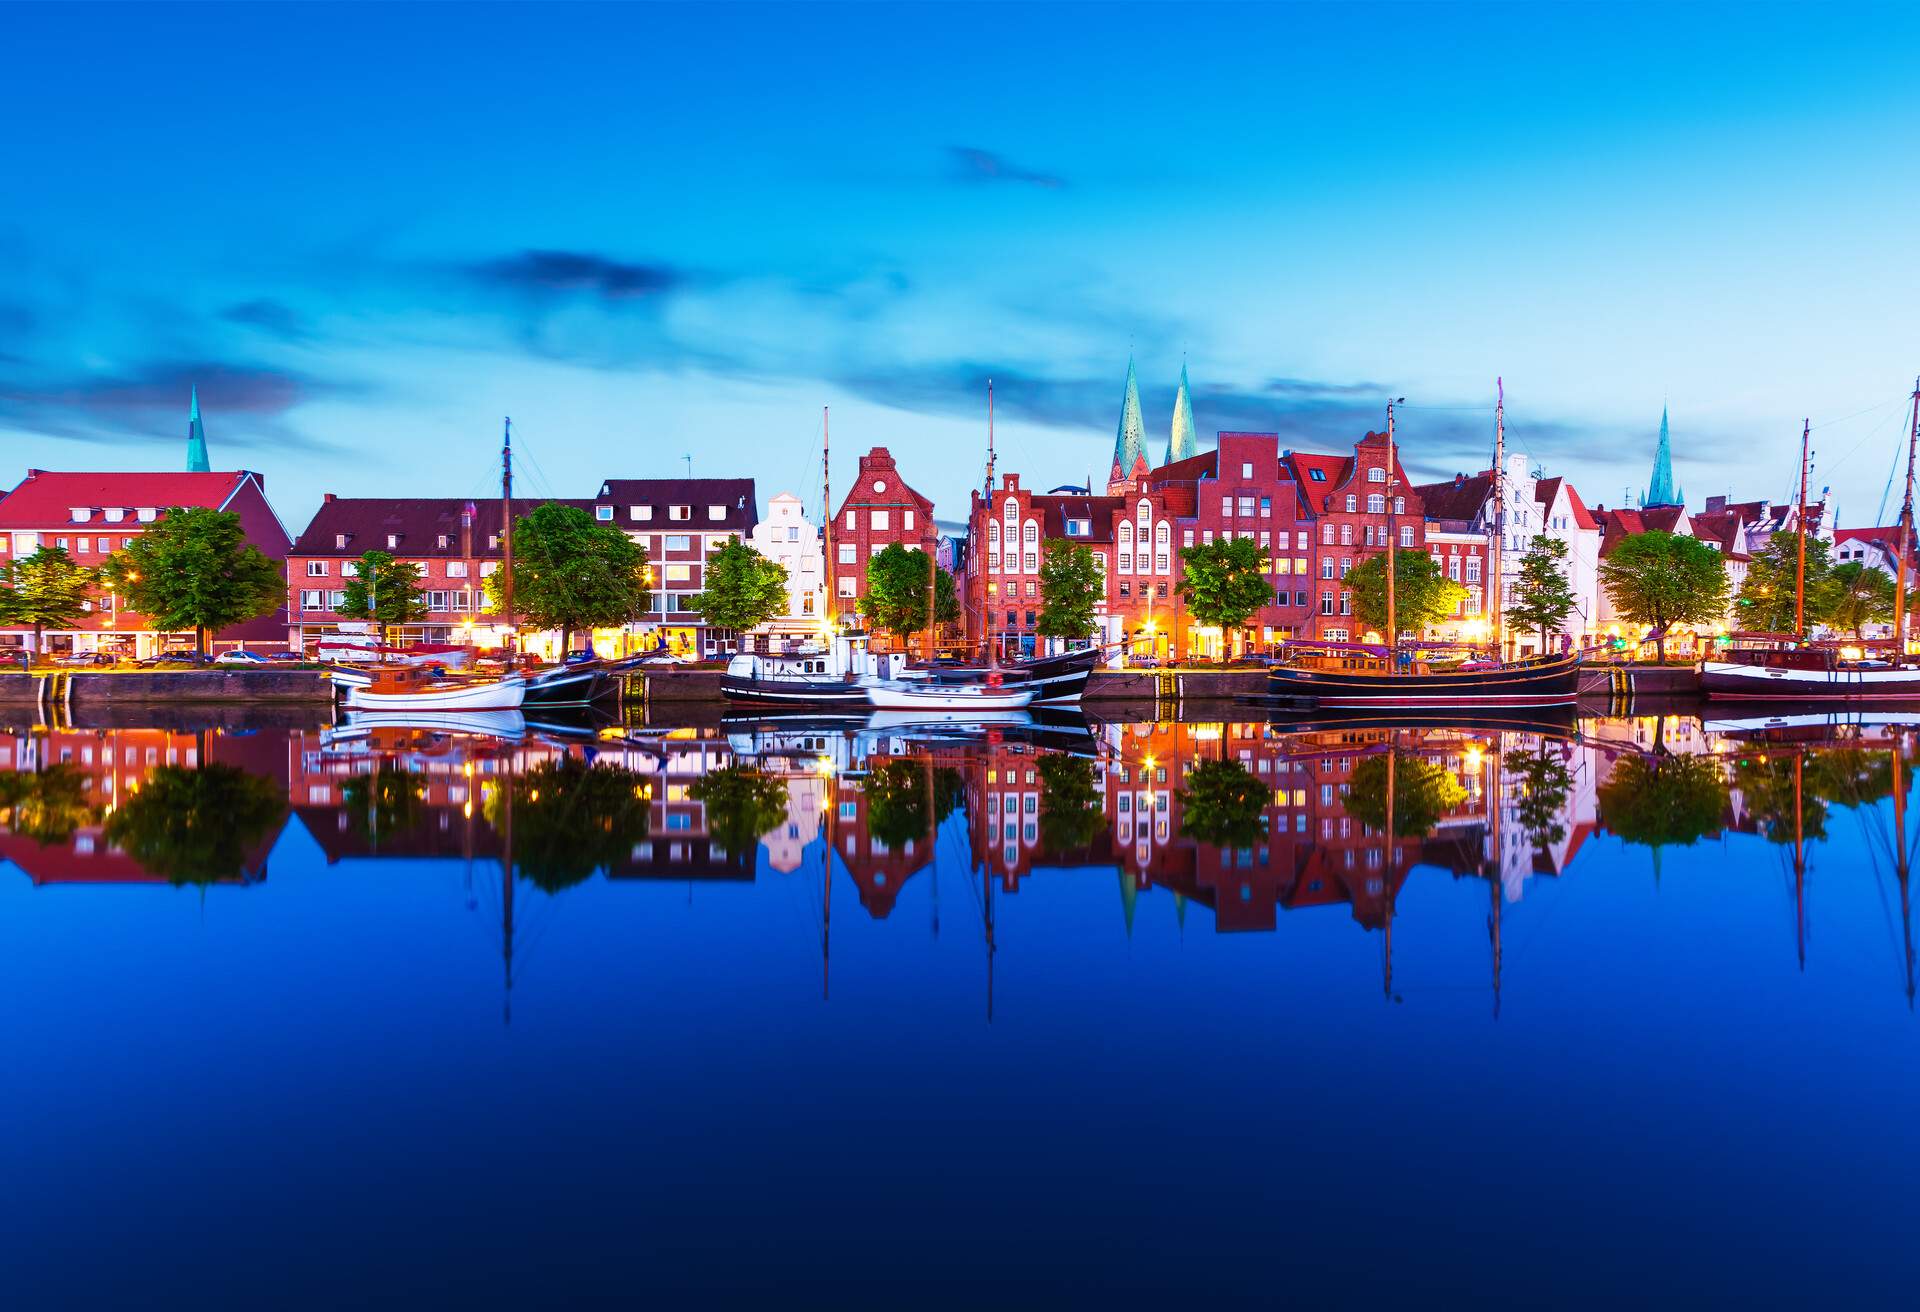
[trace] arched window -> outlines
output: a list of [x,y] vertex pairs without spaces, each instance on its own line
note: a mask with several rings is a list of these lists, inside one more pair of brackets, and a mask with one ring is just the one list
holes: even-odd
[[1367,481],[1370,483],[1383,483],[1387,480],[1384,468],[1380,467],[1371,467],[1367,473]]
[[997,549],[1001,541],[1001,532],[999,522],[989,522],[989,549]]
[[1344,504],[1344,509],[1349,513],[1357,511],[1357,498],[1355,494],[1350,493],[1345,495]]
[[1142,499],[1137,506],[1137,518],[1140,524],[1144,526],[1151,522],[1151,507],[1149,501]]
[[1010,497],[1004,504],[1004,517],[1009,524],[1017,524],[1018,516],[1018,502]]
[[1027,544],[1037,544],[1037,524],[1029,519],[1024,525],[1023,534],[1023,541]]
[[1119,527],[1118,539],[1121,546],[1130,548],[1133,541],[1133,528],[1131,522],[1123,522]]
[[1371,514],[1380,514],[1385,512],[1385,499],[1383,495],[1377,493],[1368,495],[1367,502],[1367,511]]

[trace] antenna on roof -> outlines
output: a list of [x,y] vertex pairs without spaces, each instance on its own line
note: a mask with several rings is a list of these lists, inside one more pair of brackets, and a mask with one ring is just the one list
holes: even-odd
[[687,454],[682,457],[687,466],[687,476],[690,480],[692,476],[691,467],[691,462],[692,458],[690,454]]

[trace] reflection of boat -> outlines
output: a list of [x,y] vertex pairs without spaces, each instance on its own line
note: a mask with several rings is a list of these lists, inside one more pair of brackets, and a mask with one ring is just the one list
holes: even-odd
[[517,709],[523,700],[525,680],[513,673],[494,681],[441,680],[411,667],[381,667],[372,671],[370,682],[348,686],[345,703],[355,708],[415,711],[453,711]]
[[993,687],[986,684],[954,684],[915,680],[881,680],[866,684],[864,690],[872,706],[877,710],[911,712],[936,718],[973,717],[986,713],[1021,710],[1032,702],[1036,695],[1031,689],[1020,687]]
[[[1034,704],[1072,702],[1078,701],[1104,654],[1098,647],[1004,664],[997,667],[1002,685],[1032,690]],[[941,684],[982,684],[993,671],[991,667],[968,664],[938,664],[907,669],[901,677]]]
[[1031,724],[1031,715],[1023,709],[992,710],[963,707],[949,708],[922,707],[909,710],[877,710],[865,720],[866,727],[891,731],[910,730],[917,726],[936,726],[958,723],[1013,726]]
[[1444,707],[1405,707],[1381,704],[1291,710],[1277,707],[1268,712],[1268,723],[1287,732],[1310,732],[1322,729],[1376,728],[1438,728],[1493,732],[1504,730],[1563,737],[1571,735],[1575,727],[1576,707],[1570,703],[1553,705],[1500,705],[1470,706],[1463,711]]
[[323,732],[323,742],[337,742],[365,736],[378,729],[408,729],[515,740],[524,736],[527,725],[519,709],[432,712],[422,711],[368,710],[349,710],[343,723]]

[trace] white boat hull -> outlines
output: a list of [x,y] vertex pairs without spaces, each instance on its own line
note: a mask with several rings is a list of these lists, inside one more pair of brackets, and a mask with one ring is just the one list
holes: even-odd
[[358,709],[389,711],[453,711],[516,710],[522,705],[525,689],[523,679],[515,677],[495,682],[429,687],[406,692],[380,693],[365,687],[349,687],[345,700],[347,705]]
[[865,685],[869,702],[875,709],[885,711],[952,712],[992,712],[1022,710],[1032,703],[1035,694],[1032,690],[1005,687],[991,688],[984,685],[945,685],[921,682],[876,681]]

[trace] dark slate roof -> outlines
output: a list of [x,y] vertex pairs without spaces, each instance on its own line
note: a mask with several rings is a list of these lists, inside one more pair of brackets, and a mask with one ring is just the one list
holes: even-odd
[[1490,471],[1471,475],[1457,475],[1454,479],[1441,483],[1416,486],[1412,491],[1419,497],[1428,518],[1475,521],[1480,519],[1491,495],[1492,477]]
[[[393,552],[415,557],[458,557],[461,553],[461,517],[464,506],[473,505],[472,553],[476,558],[499,555],[499,548],[488,549],[488,538],[500,532],[502,505],[500,499],[470,500],[463,498],[340,498],[329,495],[290,549],[293,554],[358,556],[369,550],[389,550],[385,543],[389,534],[400,535]],[[551,499],[514,498],[514,518],[520,518]],[[560,500],[560,504],[592,511],[592,501]],[[347,534],[346,547],[335,545],[339,534]],[[448,539],[445,548],[437,544],[442,535]]]
[[[610,479],[602,483],[596,503],[615,507],[614,522],[624,529],[643,527],[647,531],[662,531],[672,522],[685,531],[750,533],[758,521],[755,488],[753,478]],[[691,519],[684,521],[668,521],[665,508],[674,505],[691,506]],[[651,506],[654,512],[651,520],[641,521],[631,518],[630,506]],[[708,519],[707,506],[723,506],[725,513],[722,519]]]

